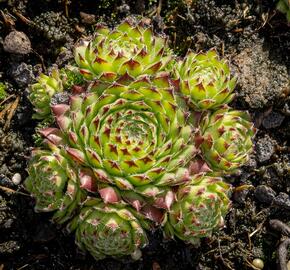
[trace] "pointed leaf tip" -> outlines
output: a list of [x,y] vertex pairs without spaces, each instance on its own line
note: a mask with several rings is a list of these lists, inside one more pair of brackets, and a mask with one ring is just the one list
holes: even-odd
[[99,190],[99,193],[105,204],[106,203],[116,203],[120,201],[119,195],[117,193],[114,188],[110,187],[106,187]]
[[51,105],[51,109],[53,113],[56,117],[61,115],[65,114],[65,112],[69,110],[70,106],[66,104],[57,104],[52,106]]
[[161,223],[163,219],[164,215],[161,210],[157,209],[157,208],[150,205],[147,205],[143,207],[141,211],[142,211],[145,216],[149,219],[157,223],[157,224],[161,224]]
[[84,170],[83,169],[80,173],[79,177],[80,179],[81,188],[86,190],[90,192],[96,192],[97,190],[96,180],[94,179],[93,174],[88,172]]
[[206,162],[202,160],[197,160],[190,162],[189,169],[191,175],[199,174],[200,173],[204,173],[212,171]]
[[72,93],[75,95],[80,94],[84,92],[85,92],[85,91],[84,87],[76,85],[73,85],[71,89]]

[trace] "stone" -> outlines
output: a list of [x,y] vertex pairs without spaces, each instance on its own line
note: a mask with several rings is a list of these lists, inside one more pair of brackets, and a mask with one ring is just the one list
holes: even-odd
[[23,55],[28,54],[30,53],[32,49],[31,47],[31,43],[29,39],[26,35],[25,33],[14,30],[7,35],[4,40],[3,47],[6,52],[16,54],[21,54]]
[[270,129],[275,128],[280,126],[285,118],[286,117],[277,112],[271,112],[270,114],[263,119],[262,124],[266,129]]
[[276,142],[267,135],[266,136],[258,140],[257,144],[256,145],[256,157],[259,162],[264,162],[269,160],[274,153],[275,151],[275,146]]
[[271,188],[265,185],[259,185],[255,190],[255,197],[262,203],[266,203],[270,204],[272,202],[276,195],[276,192]]

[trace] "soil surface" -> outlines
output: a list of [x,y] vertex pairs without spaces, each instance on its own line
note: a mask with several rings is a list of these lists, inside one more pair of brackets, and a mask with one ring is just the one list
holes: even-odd
[[[5,99],[0,100],[0,270],[33,269],[60,270],[65,269],[134,270],[138,269],[169,270],[198,269],[202,270],[221,269],[263,269],[278,269],[288,270],[286,265],[290,258],[289,240],[290,234],[290,185],[290,95],[289,80],[290,58],[290,26],[285,17],[276,10],[274,1],[270,0],[159,0],[102,0],[98,1],[80,0],[0,0],[0,83],[5,83],[7,95]],[[210,238],[204,239],[199,247],[194,247],[178,241],[164,241],[160,231],[151,232],[150,245],[144,249],[142,259],[136,262],[127,257],[119,261],[110,259],[97,262],[88,254],[83,254],[77,249],[72,235],[67,235],[64,228],[58,227],[50,222],[51,214],[35,213],[33,209],[33,201],[23,187],[23,181],[27,177],[26,166],[34,141],[34,135],[37,122],[31,118],[32,108],[27,98],[27,88],[41,72],[46,72],[55,64],[61,68],[72,58],[71,49],[76,40],[93,32],[95,23],[103,21],[112,26],[128,16],[137,16],[154,25],[155,32],[164,32],[169,36],[172,49],[179,55],[184,55],[189,48],[195,51],[205,51],[214,47],[220,54],[229,59],[233,72],[238,78],[235,101],[230,105],[236,108],[249,111],[258,130],[255,140],[255,150],[248,164],[238,173],[227,178],[235,187],[232,197],[233,206],[226,218],[225,228],[217,232]]]

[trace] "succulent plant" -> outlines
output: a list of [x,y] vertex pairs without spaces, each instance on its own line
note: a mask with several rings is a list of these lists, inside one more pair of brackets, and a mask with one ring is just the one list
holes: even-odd
[[[58,124],[61,130],[69,139],[70,146],[67,150],[68,154],[80,164],[94,168],[94,173],[100,181],[112,184],[123,190],[133,190],[138,193],[144,194],[144,186],[150,185],[161,186],[176,185],[188,180],[186,166],[195,154],[196,150],[194,145],[192,129],[189,124],[189,117],[178,104],[169,80],[166,75],[154,77],[152,81],[146,76],[132,82],[128,86],[117,83],[110,84],[107,88],[100,87],[97,81],[90,89],[92,92],[81,95],[72,96],[70,106],[61,103],[52,107]],[[97,92],[102,92],[101,96]]]
[[32,85],[31,84],[29,98],[34,107],[35,112],[33,116],[34,119],[42,120],[47,119],[51,117],[51,113],[50,104],[52,96],[58,93],[63,92],[63,84],[60,75],[59,71],[57,69],[53,69],[50,76],[44,75],[46,74],[41,74],[38,79],[38,82]]
[[279,0],[277,4],[277,9],[281,12],[285,14],[288,21],[289,23],[290,21],[290,1],[288,0]]
[[204,158],[214,170],[218,171],[222,170],[227,171],[232,171],[245,164],[249,157],[249,153],[251,152],[253,147],[252,138],[255,132],[253,125],[250,121],[250,117],[248,113],[240,111],[231,110],[228,108],[224,108],[207,115],[203,120],[201,124],[201,138],[198,139],[202,142],[200,146]]
[[67,223],[70,231],[75,231],[77,244],[84,250],[88,251],[98,260],[109,256],[117,258],[124,255],[135,256],[148,242],[145,231],[164,224],[164,230],[168,236],[176,236],[187,242],[197,243],[200,238],[210,236],[212,231],[221,225],[230,204],[229,200],[230,186],[214,175],[222,176],[233,171],[245,163],[252,148],[253,126],[247,113],[232,110],[225,105],[232,100],[236,78],[231,78],[228,64],[220,59],[214,50],[204,54],[189,52],[183,61],[174,56],[167,46],[165,37],[154,35],[151,28],[127,20],[113,30],[99,24],[94,39],[75,46],[75,59],[78,66],[52,72],[51,76],[41,75],[39,81],[31,87],[30,99],[36,109],[35,119],[51,118],[54,126],[39,129],[43,146],[33,151],[28,170],[29,176],[26,181],[27,190],[36,198],[36,211],[54,211],[53,220],[58,223]]
[[75,218],[69,225],[69,231],[76,230],[76,244],[83,250],[88,250],[96,260],[102,259],[108,256],[113,257],[118,257],[126,255],[133,255],[141,248],[146,246],[148,242],[147,236],[144,228],[149,229],[149,223],[145,221],[137,212],[130,208],[130,207],[118,204],[106,204],[99,199],[89,199],[85,204],[78,217]]
[[167,40],[161,36],[154,35],[152,29],[144,26],[140,23],[136,24],[127,19],[112,31],[104,25],[99,25],[96,32],[93,41],[82,41],[81,45],[77,45],[75,49],[75,60],[80,69],[80,72],[86,79],[91,80],[95,78],[107,81],[114,81],[120,76],[126,74],[135,77],[147,74],[152,75],[159,71],[164,70],[172,57],[167,46]]
[[35,206],[35,211],[40,212],[49,212],[56,211],[53,218],[57,223],[62,223],[71,218],[76,207],[82,200],[84,196],[83,192],[79,187],[79,180],[78,173],[72,165],[69,158],[65,155],[64,151],[56,147],[55,145],[48,143],[50,149],[45,150],[37,149],[33,151],[28,170],[29,176],[25,182],[26,189],[32,194],[36,201]]
[[190,51],[188,53],[183,60],[179,61],[174,70],[174,77],[179,80],[179,89],[186,99],[191,107],[198,111],[203,110],[215,110],[225,104],[229,103],[232,99],[234,95],[233,92],[236,82],[236,78],[231,78],[229,66],[225,60],[220,60],[215,50],[211,50],[206,53],[201,53],[197,54]]
[[206,176],[198,176],[193,178],[190,184],[180,186],[176,194],[176,201],[172,206],[167,215],[167,219],[165,223],[165,233],[171,237],[175,236],[187,242],[194,244],[198,244],[200,238],[211,236],[213,229],[223,226],[224,222],[224,218],[230,206],[230,201],[228,197],[230,192],[230,186],[223,181],[222,178]]

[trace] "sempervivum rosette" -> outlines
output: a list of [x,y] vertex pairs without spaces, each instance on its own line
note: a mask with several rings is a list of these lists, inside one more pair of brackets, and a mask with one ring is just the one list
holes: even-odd
[[127,73],[131,76],[135,77],[147,74],[152,75],[159,71],[163,70],[168,64],[171,59],[170,51],[167,45],[167,40],[163,37],[154,35],[152,29],[141,24],[137,24],[126,20],[116,28],[112,30],[103,25],[99,25],[96,31],[93,41],[84,41],[75,47],[75,60],[80,69],[80,73],[88,80],[96,78],[107,81],[114,81],[121,75]]
[[171,237],[176,236],[185,241],[193,244],[197,244],[200,238],[210,236],[213,230],[223,225],[224,218],[230,206],[230,201],[228,197],[230,190],[230,186],[222,181],[222,178],[206,176],[198,176],[193,179],[192,180],[191,184],[180,186],[176,194],[176,201],[172,206],[168,213],[166,222],[165,223],[165,233]]
[[[95,83],[90,93],[71,97],[70,105],[59,104],[53,107],[58,125],[69,141],[68,154],[79,164],[92,167],[95,175],[99,181],[111,184],[122,190],[131,190],[142,195],[149,195],[155,187],[178,185],[189,180],[187,165],[190,160],[194,157],[196,150],[193,142],[191,126],[188,124],[189,114],[184,112],[179,106],[166,74],[162,75],[151,80],[147,77],[143,77],[126,86],[117,83],[113,83],[103,90],[101,95],[97,95],[99,83]],[[146,193],[147,189],[151,191]]]
[[201,138],[198,139],[202,141],[200,146],[204,158],[215,171],[225,170],[223,171],[232,171],[245,164],[249,158],[249,155],[253,148],[252,138],[255,134],[255,130],[252,123],[250,121],[250,117],[248,113],[240,111],[231,110],[228,108],[224,108],[206,116],[201,124]]
[[78,173],[65,153],[65,152],[52,143],[48,143],[50,148],[51,149],[45,150],[37,149],[33,151],[31,160],[30,161],[28,169],[29,176],[26,180],[25,184],[26,188],[36,200],[35,211],[42,212],[51,212],[56,211],[52,219],[60,224],[71,218],[78,206],[85,197],[83,191],[78,187],[80,186]]
[[231,78],[229,66],[225,60],[220,60],[215,50],[211,50],[206,53],[202,53],[196,54],[190,51],[183,60],[180,60],[174,70],[175,78],[179,80],[179,88],[181,92],[185,97],[189,105],[193,107],[196,110],[214,110],[225,104],[229,103],[232,99],[234,95],[232,92],[234,89],[236,82],[236,78]]
[[96,260],[102,259],[108,256],[113,257],[118,257],[126,255],[133,255],[141,248],[146,246],[148,242],[147,236],[144,228],[149,229],[149,223],[143,219],[143,217],[131,208],[120,204],[106,204],[98,199],[89,199],[85,204],[79,215],[69,224],[69,231],[76,230],[76,244],[83,250],[88,250]]
[[30,90],[29,98],[34,107],[35,112],[33,118],[40,120],[47,119],[51,117],[51,111],[50,106],[51,98],[57,93],[63,92],[63,85],[58,69],[53,69],[50,76],[44,75],[46,74],[41,74],[38,79],[37,83],[31,85]]

